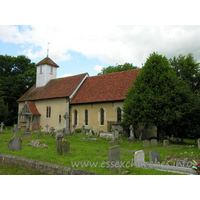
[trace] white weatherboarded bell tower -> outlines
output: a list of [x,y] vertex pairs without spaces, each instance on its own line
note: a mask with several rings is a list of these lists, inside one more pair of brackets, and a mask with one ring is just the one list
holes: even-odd
[[37,69],[36,82],[36,88],[45,86],[51,79],[56,79],[57,77],[57,69],[59,66],[53,61],[48,57],[48,54],[46,58],[45,58],[37,64],[36,65]]

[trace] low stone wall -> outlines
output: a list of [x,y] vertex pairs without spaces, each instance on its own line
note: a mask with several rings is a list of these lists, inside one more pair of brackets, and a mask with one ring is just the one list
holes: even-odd
[[11,165],[17,165],[23,168],[28,168],[49,174],[64,175],[95,175],[97,174],[93,173],[81,170],[77,170],[72,168],[61,166],[45,162],[29,159],[17,156],[4,154],[0,154],[0,163]]

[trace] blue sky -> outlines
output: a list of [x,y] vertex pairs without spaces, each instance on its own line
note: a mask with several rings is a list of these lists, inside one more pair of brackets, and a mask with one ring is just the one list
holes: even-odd
[[26,26],[8,25],[0,25],[0,55],[12,55],[10,56],[24,55],[31,59],[31,61],[37,63],[47,56],[47,48],[49,48],[49,57],[60,66],[57,73],[57,77],[60,77],[79,74],[88,72],[90,76],[93,76],[100,72],[103,67],[107,67],[111,65],[122,64],[129,62],[136,66],[141,67],[151,53],[156,52],[170,58],[181,54],[185,55],[192,53],[197,61],[200,61],[200,25],[192,26],[188,25],[184,26],[167,25],[163,26],[159,25],[123,25],[119,26],[115,25],[53,25],[30,25]]

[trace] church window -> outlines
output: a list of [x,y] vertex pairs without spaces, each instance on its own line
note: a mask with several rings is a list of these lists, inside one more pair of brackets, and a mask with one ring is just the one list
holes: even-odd
[[78,114],[77,110],[75,110],[74,115],[74,125],[77,125],[77,114]]
[[40,66],[40,74],[42,74],[42,66]]
[[85,113],[85,125],[88,125],[88,110],[86,108]]
[[59,123],[61,123],[61,115],[59,115]]
[[103,125],[104,125],[104,111],[103,107],[100,111],[100,124]]
[[118,123],[121,122],[121,115],[122,111],[121,113],[121,108],[117,108],[117,121]]
[[48,106],[46,108],[46,118],[50,118],[51,116],[51,108],[52,107]]

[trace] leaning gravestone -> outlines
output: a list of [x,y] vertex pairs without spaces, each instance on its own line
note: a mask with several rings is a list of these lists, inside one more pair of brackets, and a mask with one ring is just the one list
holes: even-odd
[[169,144],[169,140],[163,140],[163,146],[168,146]]
[[143,143],[143,148],[148,148],[149,146],[149,141],[148,140],[144,140]]
[[157,146],[157,140],[156,139],[152,139],[151,142],[151,146]]
[[13,150],[21,150],[22,148],[22,141],[23,140],[19,139],[18,134],[18,125],[14,126],[16,127],[14,134],[14,136],[8,143],[8,151]]
[[31,133],[22,133],[21,135],[21,139],[26,140],[27,139],[31,139]]
[[139,140],[142,140],[142,133],[141,131],[139,138]]
[[108,161],[110,165],[109,166],[109,170],[114,172],[117,173],[121,172],[121,165],[120,167],[121,163],[120,165],[121,161],[121,156],[120,147],[118,144],[117,146],[109,147],[108,150]]
[[145,159],[145,154],[143,150],[139,150],[141,151],[136,151],[134,154],[134,161],[135,167],[145,167],[146,166]]
[[150,151],[149,154],[149,162],[152,163],[158,163],[156,162],[161,160],[160,155],[158,152]]
[[198,145],[198,149],[200,149],[200,137],[197,141]]

